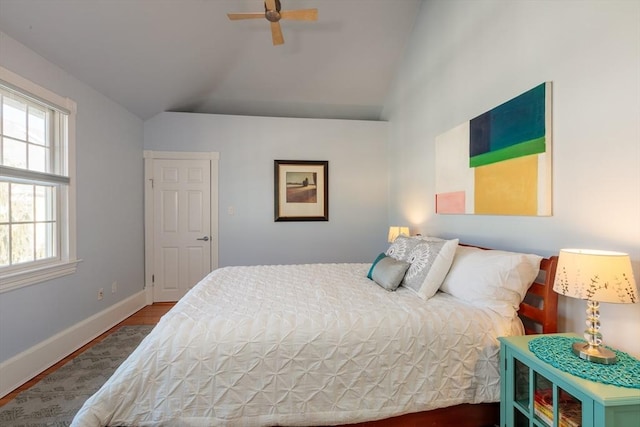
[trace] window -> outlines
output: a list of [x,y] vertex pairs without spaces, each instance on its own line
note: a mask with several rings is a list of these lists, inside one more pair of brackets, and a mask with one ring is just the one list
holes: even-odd
[[75,172],[74,155],[75,115],[76,106],[74,102],[53,93],[5,69],[0,66],[0,292],[58,277],[75,272],[77,261],[75,251]]

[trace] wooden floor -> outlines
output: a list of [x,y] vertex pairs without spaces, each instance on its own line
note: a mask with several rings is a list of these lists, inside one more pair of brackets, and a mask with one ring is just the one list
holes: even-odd
[[76,351],[70,354],[62,360],[38,375],[7,395],[0,399],[0,407],[4,405],[15,398],[17,394],[31,387],[48,375],[58,369],[78,355],[99,342],[118,329],[122,326],[127,325],[152,325],[157,324],[161,316],[163,315],[173,307],[174,303],[156,303],[145,307],[90,342]]

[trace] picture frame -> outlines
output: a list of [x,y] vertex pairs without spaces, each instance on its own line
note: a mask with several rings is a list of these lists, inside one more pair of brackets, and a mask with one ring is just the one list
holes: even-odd
[[278,222],[285,221],[328,221],[328,161],[290,160],[274,160],[274,221]]

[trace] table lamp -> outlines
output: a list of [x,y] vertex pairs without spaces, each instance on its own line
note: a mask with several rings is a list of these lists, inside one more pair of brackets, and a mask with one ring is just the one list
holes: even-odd
[[629,256],[625,253],[606,251],[574,249],[561,249],[559,256],[557,270],[553,289],[558,293],[566,296],[587,300],[587,328],[583,334],[587,342],[576,342],[573,346],[573,352],[581,358],[592,362],[604,364],[613,364],[617,362],[615,353],[602,345],[602,336],[600,332],[599,307],[599,302],[616,303],[634,303],[638,301],[638,294]]
[[389,228],[388,238],[388,242],[391,243],[400,235],[409,236],[409,227],[391,226]]

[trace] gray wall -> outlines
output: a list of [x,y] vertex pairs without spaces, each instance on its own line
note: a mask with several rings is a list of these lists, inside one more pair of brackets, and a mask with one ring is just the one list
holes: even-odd
[[[461,237],[462,241],[493,247],[530,251],[545,255],[557,254],[564,247],[592,248],[628,252],[634,262],[636,282],[640,276],[640,1],[459,1],[427,1],[423,4],[384,113],[390,124],[390,195],[390,222],[410,225],[414,233]],[[496,106],[545,81],[553,81],[553,217],[466,216],[434,214],[434,140],[436,136]],[[606,342],[640,356],[640,341],[628,338],[640,336],[640,304],[602,304],[602,330]],[[560,325],[564,330],[583,332],[586,305],[584,301],[560,297]]]
[[[142,290],[144,282],[143,197],[143,164],[142,155],[143,121],[3,33],[0,33],[0,65],[50,90],[77,102],[77,256],[82,260],[75,274],[0,294],[0,361],[4,361],[87,318]],[[97,301],[97,292],[100,287],[105,289],[104,300]],[[112,281],[118,281],[118,292],[111,294]]]
[[[381,251],[386,249],[388,185],[386,146],[388,124],[383,122],[312,119],[298,119],[179,113],[162,113],[144,123],[144,150],[212,152],[220,152],[219,173],[219,266],[240,265],[327,262],[369,262]],[[329,222],[274,222],[274,163],[275,159],[286,160],[329,160]],[[234,215],[228,215],[229,207],[233,207]]]

